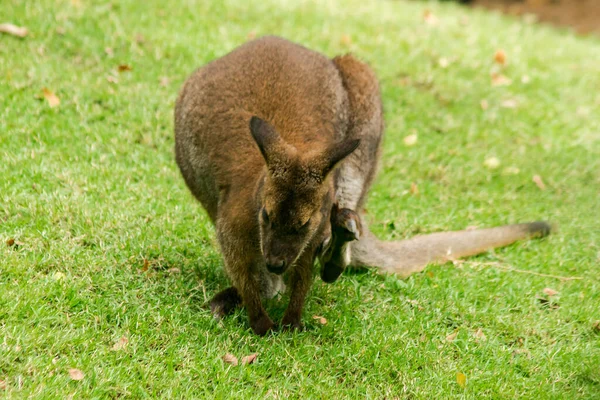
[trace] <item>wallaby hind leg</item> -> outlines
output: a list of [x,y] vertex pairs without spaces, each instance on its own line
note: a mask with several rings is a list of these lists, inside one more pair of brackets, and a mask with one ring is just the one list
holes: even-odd
[[348,124],[346,137],[361,140],[360,145],[352,154],[345,159],[339,168],[336,178],[336,200],[340,208],[345,208],[357,211],[363,206],[368,191],[376,174],[378,161],[380,155],[383,132],[383,115],[381,97],[377,78],[370,68],[350,55],[337,56],[333,61],[340,73],[348,98],[349,107]]
[[213,315],[217,318],[221,318],[232,313],[237,307],[241,305],[242,299],[235,287],[230,287],[218,293],[211,299],[210,304],[210,308]]
[[[345,135],[349,138],[360,139],[360,146],[344,160],[336,174],[336,206],[332,212],[332,236],[331,245],[327,254],[320,258],[321,266],[321,278],[326,282],[331,283],[339,277],[350,261],[351,241],[360,240],[361,220],[357,213],[364,203],[369,189],[376,174],[383,132],[383,116],[381,98],[377,78],[368,66],[349,55],[335,57],[333,61],[340,73],[348,98],[349,111],[348,116],[348,127]],[[354,237],[348,236],[350,232]]]

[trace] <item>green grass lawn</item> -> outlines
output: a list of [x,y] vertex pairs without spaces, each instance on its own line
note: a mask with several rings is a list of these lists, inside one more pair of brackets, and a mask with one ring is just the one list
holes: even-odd
[[[254,2],[242,1],[166,1],[1,0],[0,20],[29,28],[26,39],[0,35],[0,381],[0,393],[9,398],[388,398],[487,398],[600,399],[600,328],[594,325],[600,316],[600,40],[444,3],[390,1]],[[306,331],[258,338],[250,332],[244,310],[218,323],[202,305],[227,283],[209,219],[187,190],[174,161],[172,112],[179,86],[196,67],[226,53],[252,36],[275,33],[332,56],[350,51],[373,66],[382,82],[387,128],[382,167],[367,207],[375,232],[388,239],[409,237],[418,233],[548,219],[559,227],[548,239],[517,244],[456,265],[434,266],[404,281],[370,271],[347,273],[332,286],[316,280],[305,310]],[[259,354],[253,365],[230,366],[221,356]],[[267,308],[275,318],[281,318],[286,301],[272,301]],[[44,87],[57,94],[61,105],[51,108],[42,93]],[[493,72],[510,79],[511,85],[492,85]],[[506,67],[493,62],[497,49],[506,51]],[[69,369],[81,370],[83,380],[71,380]],[[417,143],[407,147],[403,138],[416,133]],[[543,179],[544,191],[532,179],[535,174]],[[466,375],[466,385],[458,385],[457,374]],[[559,292],[548,298],[545,287]],[[435,17],[422,18],[427,7]],[[568,280],[544,275],[582,278]],[[314,315],[327,318],[323,326]]]

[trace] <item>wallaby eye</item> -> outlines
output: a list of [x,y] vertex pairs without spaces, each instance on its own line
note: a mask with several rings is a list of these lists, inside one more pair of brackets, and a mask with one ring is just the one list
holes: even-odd
[[261,216],[264,223],[268,223],[269,221],[268,212],[267,214],[266,209],[264,206],[261,211]]

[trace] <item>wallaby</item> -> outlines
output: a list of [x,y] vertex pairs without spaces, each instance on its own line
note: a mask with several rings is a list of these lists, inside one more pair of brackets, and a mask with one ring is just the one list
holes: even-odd
[[312,283],[315,260],[320,259],[322,279],[327,282],[335,281],[347,265],[373,267],[405,277],[424,268],[429,263],[475,254],[535,235],[546,235],[549,231],[548,224],[541,222],[470,231],[437,233],[398,242],[381,242],[370,233],[361,210],[374,177],[380,155],[383,130],[382,105],[378,82],[370,68],[349,54],[329,59],[323,55],[278,37],[264,37],[249,42],[195,71],[183,86],[175,107],[176,160],[187,185],[206,210],[215,227],[227,274],[233,286],[217,294],[210,302],[212,312],[219,318],[242,304],[246,307],[251,327],[256,334],[263,335],[274,328],[274,324],[263,308],[262,299],[272,297],[285,289],[284,276],[290,289],[290,300],[282,321],[285,328],[301,328],[301,317],[306,295]]

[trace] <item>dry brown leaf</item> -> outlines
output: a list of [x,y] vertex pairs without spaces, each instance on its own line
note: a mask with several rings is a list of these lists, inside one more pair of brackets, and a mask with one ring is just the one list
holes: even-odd
[[144,257],[142,271],[144,272],[148,270],[149,268],[149,261],[145,258]]
[[445,340],[448,342],[453,342],[456,338],[458,334],[458,331],[455,331],[447,336],[446,336]]
[[0,380],[0,390],[6,390],[7,386],[6,381],[2,380]]
[[546,187],[542,179],[539,175],[534,175],[532,179],[533,182],[537,185],[540,190],[545,190],[546,188]]
[[125,64],[122,64],[118,66],[118,71],[121,72],[125,72],[133,70],[131,69],[133,68],[129,65]]
[[326,318],[316,315],[312,317],[314,320],[318,320],[319,323],[326,326],[327,322]]
[[423,14],[423,18],[426,24],[433,26],[437,25],[439,22],[439,20],[429,9],[425,10]]
[[244,365],[248,365],[254,363],[257,357],[257,353],[254,353],[247,356],[242,357],[241,364]]
[[226,363],[236,366],[238,365],[238,359],[233,355],[229,353],[226,353],[222,358],[222,360]]
[[0,33],[4,33],[22,38],[23,38],[27,36],[28,32],[27,28],[14,25],[10,23],[2,23],[4,24],[0,24]]
[[501,102],[501,106],[504,108],[510,108],[512,109],[517,108],[518,104],[518,102],[514,99],[506,99]]
[[128,338],[124,336],[123,336],[113,345],[111,349],[114,351],[117,351],[125,349],[128,343]]
[[494,56],[494,61],[499,64],[501,65],[505,65],[506,63],[506,54],[504,50],[500,49],[498,50],[497,50]]
[[510,167],[508,167],[503,170],[503,173],[507,175],[516,175],[520,173],[520,169],[516,167],[512,166]]
[[480,106],[482,110],[487,110],[489,108],[489,104],[487,100],[483,99],[482,101],[481,99]]
[[81,370],[72,368],[74,369],[69,369],[68,372],[71,379],[74,380],[78,381],[83,380],[85,376],[83,372]]
[[413,182],[412,181],[410,188],[410,192],[412,195],[417,196],[419,194],[419,190],[417,184]]
[[500,165],[500,160],[496,157],[490,157],[484,161],[484,164],[487,168],[491,169],[495,169],[499,167]]
[[491,79],[491,84],[496,87],[499,86],[507,86],[512,84],[512,80],[505,76],[501,74],[495,73],[493,73]]
[[407,146],[412,146],[416,144],[418,140],[418,136],[417,133],[406,136],[403,140],[404,144]]
[[465,388],[466,384],[466,377],[463,373],[459,372],[456,375],[456,379],[458,384],[461,388]]
[[9,246],[9,247],[14,245],[15,243],[15,239],[13,238],[9,238],[6,242],[7,246]]
[[60,100],[52,91],[47,88],[42,88],[44,98],[46,99],[48,103],[51,108],[54,108],[60,105]]
[[543,291],[543,293],[550,297],[553,296],[557,295],[559,293],[555,290],[550,288],[544,288]]
[[340,43],[345,46],[348,46],[352,44],[352,39],[350,35],[346,34],[345,34],[341,36]]
[[475,337],[478,339],[485,340],[487,339],[485,334],[484,333],[480,327],[474,334],[474,338]]

